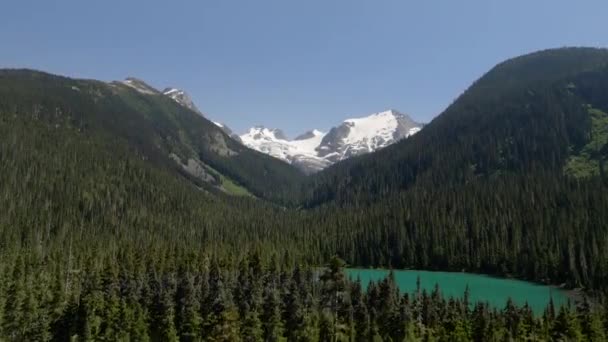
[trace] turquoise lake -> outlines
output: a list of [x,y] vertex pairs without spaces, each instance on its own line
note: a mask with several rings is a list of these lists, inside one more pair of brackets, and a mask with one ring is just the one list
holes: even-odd
[[[503,309],[509,297],[519,305],[523,305],[527,302],[536,314],[542,314],[552,296],[556,308],[567,304],[569,297],[565,291],[549,286],[540,285],[520,280],[496,278],[490,276],[456,272],[439,272],[412,270],[394,270],[395,280],[402,293],[415,293],[417,278],[420,277],[421,288],[431,292],[437,283],[444,297],[461,298],[468,284],[470,291],[470,299],[472,303],[480,301],[488,302],[492,308]],[[382,280],[389,274],[389,270],[377,269],[362,269],[351,268],[344,270],[351,280],[361,279],[362,287],[366,288],[370,281],[376,282]]]

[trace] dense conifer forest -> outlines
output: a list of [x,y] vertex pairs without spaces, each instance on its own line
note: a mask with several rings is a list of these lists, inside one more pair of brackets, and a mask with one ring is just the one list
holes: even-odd
[[[0,340],[15,341],[123,340],[150,341],[311,341],[438,340],[442,341],[563,340],[603,341],[608,334],[608,308],[601,306],[608,278],[608,180],[603,169],[608,153],[608,51],[592,49],[562,49],[541,52],[507,61],[490,71],[417,135],[371,155],[353,158],[307,179],[291,166],[241,146],[205,119],[161,96],[140,94],[121,85],[70,79],[27,70],[0,70],[0,278]],[[565,308],[548,307],[543,317],[534,317],[530,309],[508,303],[503,310],[492,310],[486,304],[442,297],[440,287],[431,293],[399,294],[391,277],[366,289],[344,277],[341,258],[350,265],[479,272],[583,289],[591,299]],[[248,196],[237,196],[227,189],[236,188]]]

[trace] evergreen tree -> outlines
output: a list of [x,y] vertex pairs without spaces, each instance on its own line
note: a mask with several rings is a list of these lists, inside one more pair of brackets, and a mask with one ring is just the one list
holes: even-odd
[[240,316],[241,322],[241,334],[243,341],[255,342],[259,341],[263,341],[263,336],[264,332],[262,327],[262,323],[259,317],[258,312],[250,309],[248,304],[245,304],[244,310],[244,314]]
[[10,340],[20,340],[24,339],[23,332],[25,326],[23,321],[24,313],[24,307],[27,297],[25,286],[25,276],[27,272],[23,258],[19,255],[14,265],[10,282],[6,293],[3,322],[3,332]]
[[281,305],[279,295],[277,289],[271,285],[268,285],[264,290],[264,298],[262,318],[263,326],[263,336],[265,341],[280,341],[283,334],[283,325],[281,317]]
[[354,317],[355,341],[367,341],[370,331],[370,319],[369,315],[361,287],[360,278],[351,286],[351,295],[354,313]]
[[342,269],[345,265],[344,261],[335,255],[330,261],[327,268],[321,276],[321,280],[323,284],[322,293],[322,300],[327,315],[333,315],[331,322],[334,324],[332,332],[332,336],[338,337],[344,335],[349,336],[351,318],[350,317],[351,309],[346,286],[346,280]]
[[562,340],[570,340],[577,341],[582,340],[582,336],[578,322],[576,318],[572,313],[569,308],[563,306],[560,308],[558,316],[556,318],[552,328],[551,335],[552,339],[557,341]]
[[179,335],[181,341],[196,341],[199,337],[199,327],[201,323],[201,319],[198,311],[200,306],[199,298],[196,291],[194,276],[182,269],[178,277],[178,282],[176,294],[176,301],[177,305],[176,310],[176,324]]
[[473,341],[479,342],[486,341],[490,340],[488,333],[489,326],[488,322],[489,318],[489,314],[485,305],[481,302],[476,304],[476,305],[472,313],[473,328],[472,333],[472,337]]
[[304,309],[302,306],[299,296],[299,289],[293,277],[289,284],[289,288],[285,293],[283,301],[284,305],[283,319],[285,326],[285,330],[284,334],[288,341],[300,341],[304,339],[305,326],[304,313]]
[[577,316],[580,323],[581,331],[582,335],[589,341],[600,341],[605,339],[604,329],[602,323],[601,316],[597,313],[593,312],[590,305],[589,300],[585,295],[581,304],[577,308]]
[[155,295],[151,311],[151,316],[150,327],[152,332],[150,336],[153,341],[177,341],[178,339],[177,330],[175,326],[175,316],[174,293],[174,289],[172,280],[166,279],[164,282],[156,281],[154,288]]

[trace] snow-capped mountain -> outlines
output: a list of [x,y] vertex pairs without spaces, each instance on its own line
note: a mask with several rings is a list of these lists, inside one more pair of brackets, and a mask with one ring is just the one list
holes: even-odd
[[418,132],[422,126],[414,121],[408,116],[393,110],[390,110],[373,114],[369,116],[360,118],[347,119],[340,125],[331,129],[324,138],[317,150],[319,156],[333,163],[340,161],[353,156],[371,152],[384,147]]
[[165,88],[162,93],[175,101],[180,104],[202,115],[202,113],[196,106],[193,102],[189,95],[183,90],[174,88]]
[[318,130],[309,131],[292,140],[288,139],[280,130],[266,128],[261,126],[253,127],[246,133],[240,136],[242,142],[249,147],[283,160],[296,166],[308,173],[316,172],[336,162],[353,156],[371,152],[414,134],[420,130],[422,125],[415,122],[408,116],[393,110],[390,110],[364,117],[349,119],[325,133]]

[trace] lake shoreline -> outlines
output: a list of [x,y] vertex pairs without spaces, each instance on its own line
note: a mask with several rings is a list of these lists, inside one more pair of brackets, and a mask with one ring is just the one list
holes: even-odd
[[464,289],[468,286],[475,297],[475,301],[487,302],[496,309],[502,309],[508,298],[513,299],[519,305],[529,304],[538,316],[542,313],[552,297],[556,307],[563,306],[569,303],[573,306],[582,301],[584,294],[581,289],[568,289],[563,286],[545,284],[538,282],[521,279],[510,276],[500,276],[489,274],[449,271],[410,269],[397,269],[350,267],[345,269],[348,276],[353,281],[360,277],[363,286],[367,287],[370,281],[377,282],[385,278],[391,270],[395,273],[396,282],[402,292],[413,292],[419,276],[425,290],[431,291],[435,284],[439,284],[440,290],[445,297],[462,297]]
[[[570,288],[563,284],[557,284],[530,279],[516,277],[510,274],[504,275],[463,271],[427,270],[423,269],[409,268],[398,269],[394,268],[370,267],[354,266],[346,268],[350,270],[361,270],[402,271],[412,271],[433,272],[444,273],[465,274],[490,277],[496,279],[524,281],[541,286],[546,286],[554,289],[566,294],[571,301],[573,306],[583,302],[584,298],[586,294],[583,288]],[[594,298],[591,296],[586,296],[589,298]]]

